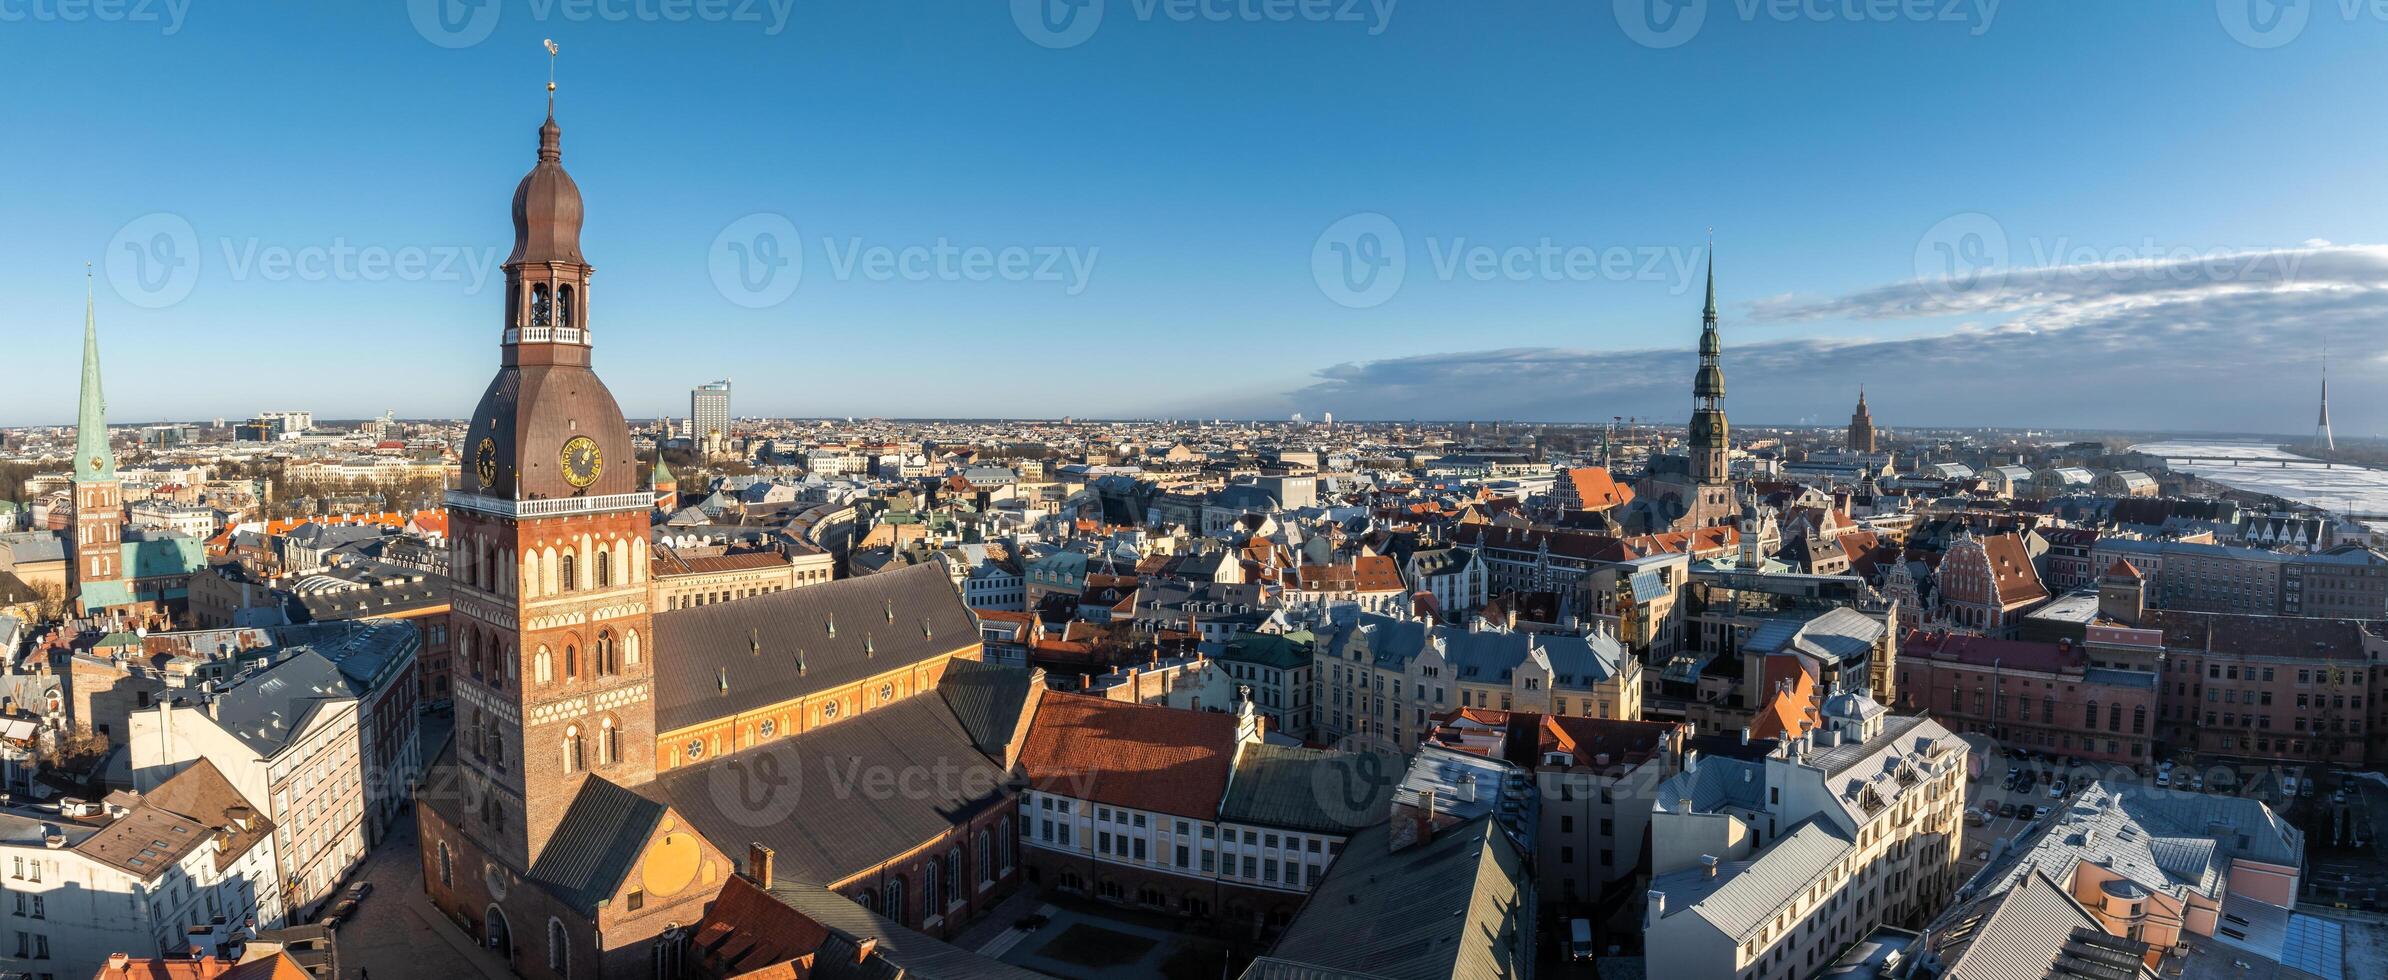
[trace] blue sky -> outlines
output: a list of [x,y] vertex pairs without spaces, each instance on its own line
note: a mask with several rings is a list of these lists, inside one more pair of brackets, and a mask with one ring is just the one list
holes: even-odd
[[[0,176],[0,336],[9,362],[0,425],[71,418],[84,260],[101,261],[100,311],[113,415],[124,421],[308,408],[325,417],[460,415],[493,370],[508,195],[532,159],[547,67],[539,40],[557,39],[565,161],[586,194],[599,367],[631,415],[685,411],[689,384],[732,376],[741,414],[1282,416],[1579,419],[1686,413],[1705,229],[1716,227],[1734,416],[1756,422],[1843,417],[1861,381],[1884,424],[2066,424],[2298,431],[2308,424],[2319,337],[2332,338],[2342,433],[2388,425],[2363,392],[2383,371],[2388,195],[2388,23],[2313,2],[2294,26],[2252,33],[2236,2],[1915,5],[1654,1],[1698,24],[1671,48],[1640,44],[1612,2],[1204,3],[1104,0],[1090,36],[1041,35],[1035,2],[934,2],[445,0],[463,34],[442,34],[435,0],[365,4],[136,2],[123,19],[72,18],[49,0],[0,6],[0,81],[13,95]],[[784,218],[803,257],[793,293],[744,290],[724,247]],[[1398,288],[1358,296],[1334,282],[1356,226],[1407,257]],[[159,236],[196,245],[188,279],[145,287],[131,262]],[[1944,245],[1962,273],[1996,270],[1994,284],[1935,285]],[[339,259],[346,248],[391,257],[386,267]]]

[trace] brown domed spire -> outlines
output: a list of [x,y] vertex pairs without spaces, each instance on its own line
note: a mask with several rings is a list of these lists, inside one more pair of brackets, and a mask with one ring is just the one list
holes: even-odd
[[538,161],[519,184],[511,206],[516,240],[506,264],[557,262],[578,264],[584,262],[579,243],[583,214],[581,196],[576,184],[560,163],[560,129],[551,113],[541,127]]

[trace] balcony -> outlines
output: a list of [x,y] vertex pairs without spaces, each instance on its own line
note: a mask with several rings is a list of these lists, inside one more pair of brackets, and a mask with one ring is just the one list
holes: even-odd
[[449,507],[510,519],[534,518],[646,509],[653,505],[653,496],[645,493],[618,494],[598,496],[516,500],[484,496],[451,489],[444,492],[444,501]]

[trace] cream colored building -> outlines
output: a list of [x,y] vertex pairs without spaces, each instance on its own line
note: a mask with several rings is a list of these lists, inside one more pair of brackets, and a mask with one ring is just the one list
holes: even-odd
[[1355,737],[1383,738],[1408,749],[1433,729],[1432,715],[1463,707],[1628,720],[1641,719],[1641,663],[1624,649],[1613,633],[1602,631],[1586,636],[1519,632],[1489,627],[1455,628],[1361,612],[1317,627],[1314,679],[1319,736],[1326,741]]
[[1646,900],[1645,933],[1649,976],[1791,980],[1813,976],[1841,950],[1878,926],[1917,927],[1934,916],[1956,891],[1967,748],[1944,728],[1922,716],[1890,716],[1882,704],[1845,692],[1825,700],[1822,727],[1761,754],[1686,758],[1684,771],[1661,785],[1651,818],[1652,879]]

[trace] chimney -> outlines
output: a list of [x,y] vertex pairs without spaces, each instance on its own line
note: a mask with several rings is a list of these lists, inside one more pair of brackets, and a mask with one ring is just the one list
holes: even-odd
[[857,943],[856,952],[856,964],[866,963],[875,952],[878,941],[877,937],[873,936],[864,938]]
[[114,952],[108,957],[106,965],[106,975],[111,977],[128,975],[129,971],[129,954],[125,952]]
[[1666,899],[1663,891],[1651,890],[1646,892],[1646,904],[1645,930],[1652,928],[1665,914]]
[[1678,800],[1679,806],[1677,812],[1680,814],[1688,814],[1692,813],[1692,798],[1685,797]]
[[1740,729],[1740,744],[1745,747],[1749,745],[1751,740],[1751,729],[1746,726]]
[[750,842],[747,858],[747,875],[759,887],[767,890],[773,887],[775,850],[759,842]]
[[1696,750],[1686,750],[1684,754],[1682,768],[1684,772],[1697,772],[1698,754]]
[[1705,871],[1705,877],[1712,879],[1717,878],[1720,860],[1714,855],[1702,854],[1699,860]]
[[1475,802],[1476,798],[1477,777],[1473,772],[1461,774],[1457,785],[1459,799],[1464,802]]

